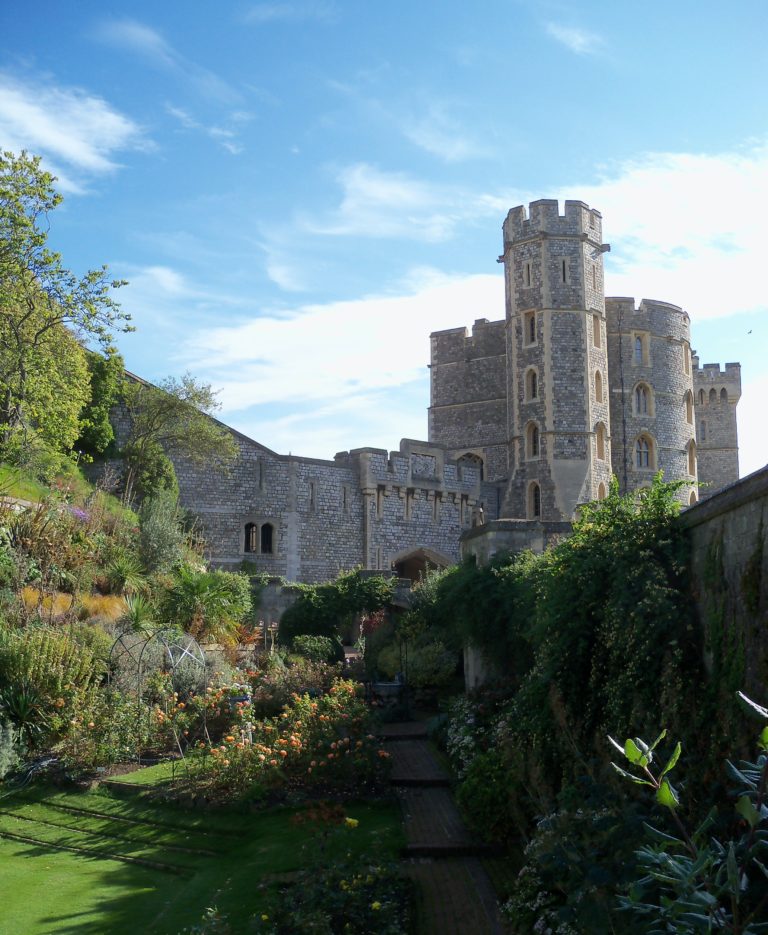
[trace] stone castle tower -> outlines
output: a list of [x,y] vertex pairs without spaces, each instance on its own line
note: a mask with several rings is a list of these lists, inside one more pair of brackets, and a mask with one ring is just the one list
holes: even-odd
[[740,395],[740,365],[705,365],[702,371],[690,345],[690,318],[680,307],[659,301],[604,297],[603,255],[611,248],[602,242],[602,214],[580,201],[566,201],[561,216],[557,200],[541,200],[511,209],[503,225],[506,316],[504,321],[477,320],[470,335],[462,327],[432,334],[431,372],[430,441],[443,444],[455,458],[471,457],[481,464],[485,481],[497,483],[498,515],[511,519],[557,523],[570,521],[580,504],[604,497],[614,473],[623,492],[648,486],[657,470],[663,470],[665,479],[685,481],[679,497],[687,505],[706,495],[738,479],[736,404]]

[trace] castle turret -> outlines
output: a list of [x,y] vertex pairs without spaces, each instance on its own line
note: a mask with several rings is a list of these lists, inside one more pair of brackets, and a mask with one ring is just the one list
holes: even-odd
[[634,298],[607,298],[606,303],[608,326],[613,465],[622,492],[649,486],[655,472],[662,470],[666,481],[681,480],[688,482],[679,496],[686,505],[695,501],[697,497],[697,454],[694,423],[693,366],[690,348],[690,318],[682,309],[669,303],[643,299],[636,309]]
[[700,368],[698,356],[693,355],[693,381],[699,466],[700,495],[702,500],[721,488],[738,480],[739,474],[736,408],[741,395],[741,369],[739,363],[725,363],[725,369],[721,371],[719,364],[706,364]]
[[570,520],[579,504],[605,495],[611,475],[606,337],[602,255],[610,248],[602,244],[601,214],[579,201],[566,201],[561,216],[557,200],[540,200],[529,204],[530,217],[523,206],[511,209],[503,226],[506,294],[508,428],[510,479],[503,507],[504,516],[557,521]]
[[496,481],[508,478],[507,457],[507,413],[505,323],[501,320],[477,319],[470,334],[466,328],[456,328],[431,334],[430,377],[429,440],[446,446],[455,459],[470,457],[482,463],[484,481]]

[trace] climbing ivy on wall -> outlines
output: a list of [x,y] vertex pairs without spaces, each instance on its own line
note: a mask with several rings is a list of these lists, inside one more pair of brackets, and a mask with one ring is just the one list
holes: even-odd
[[358,570],[340,574],[334,581],[314,585],[300,584],[294,586],[299,596],[295,603],[284,612],[280,621],[279,642],[290,646],[295,636],[302,635],[338,636],[341,630],[355,614],[378,611],[388,605],[392,597],[394,584],[393,579],[376,576],[364,575]]
[[[646,735],[663,726],[684,740],[684,749],[701,749],[714,734],[717,722],[729,718],[727,707],[719,708],[723,696],[704,668],[704,634],[696,618],[688,576],[687,536],[677,521],[676,484],[664,484],[658,477],[649,491],[621,498],[615,485],[605,500],[584,507],[570,537],[541,555],[522,554],[480,569],[468,564],[445,575],[434,590],[433,604],[420,612],[443,619],[495,664],[500,682],[509,695],[490,735],[488,750],[470,769],[459,795],[471,810],[476,800],[521,828],[552,805],[560,791],[580,777],[605,778],[605,734]],[[498,771],[506,777],[503,786],[488,784],[487,770]],[[730,682],[738,669],[738,647],[731,647]],[[486,800],[495,788],[497,795],[490,807]]]

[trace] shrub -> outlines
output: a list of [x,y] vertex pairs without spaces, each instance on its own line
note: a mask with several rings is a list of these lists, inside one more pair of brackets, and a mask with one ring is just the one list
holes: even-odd
[[383,780],[388,766],[389,754],[380,748],[370,730],[368,708],[356,695],[356,685],[351,682],[337,679],[326,694],[314,699],[307,695],[295,695],[278,718],[256,721],[251,705],[245,700],[235,703],[235,718],[228,733],[211,746],[203,745],[202,756],[195,761],[197,770],[196,782],[210,795],[225,799],[264,794],[264,790],[285,787],[299,791],[310,789],[334,790],[336,794],[359,794],[377,789]]
[[168,571],[181,560],[186,537],[182,527],[182,518],[175,493],[163,492],[147,498],[142,503],[139,513],[139,556],[146,572],[163,572]]
[[232,643],[236,638],[240,624],[251,610],[251,594],[250,581],[245,575],[221,571],[201,572],[182,566],[176,573],[170,587],[163,598],[161,610],[166,621],[185,630],[197,638],[215,642]]
[[322,662],[329,663],[337,660],[340,647],[340,642],[329,637],[305,634],[296,636],[293,641],[293,651],[313,662]]

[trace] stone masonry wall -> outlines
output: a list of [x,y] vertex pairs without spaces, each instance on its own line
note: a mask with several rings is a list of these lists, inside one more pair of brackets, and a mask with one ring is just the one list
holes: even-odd
[[689,535],[691,546],[691,580],[705,641],[706,660],[712,664],[712,650],[724,645],[744,654],[745,668],[743,680],[737,687],[761,703],[765,703],[768,680],[768,630],[765,625],[768,618],[768,466],[735,483],[685,511],[680,518]]
[[[655,472],[663,469],[665,481],[684,480],[690,484],[679,492],[679,497],[686,505],[697,497],[697,477],[695,467],[695,434],[693,414],[693,380],[691,370],[689,317],[681,308],[667,303],[643,299],[637,308],[632,298],[608,298],[606,302],[608,326],[608,342],[612,427],[613,466],[622,490],[633,490],[649,485]],[[640,464],[636,446],[641,437],[649,442],[648,465]],[[694,446],[694,472],[689,471],[689,449]],[[647,403],[639,403],[638,392],[645,395]],[[636,352],[639,339],[641,354]]]
[[490,322],[486,319],[479,319],[474,324],[471,334],[464,327],[433,333],[431,337],[431,393],[429,413],[429,439],[451,449],[456,457],[472,450],[483,459],[485,480],[498,480],[507,476],[506,449],[507,425],[505,324],[503,320]]
[[739,363],[726,363],[724,371],[716,364],[706,364],[700,368],[698,357],[693,356],[693,373],[700,490],[700,498],[705,499],[721,488],[735,482],[739,476],[736,408],[741,395],[741,369]]

